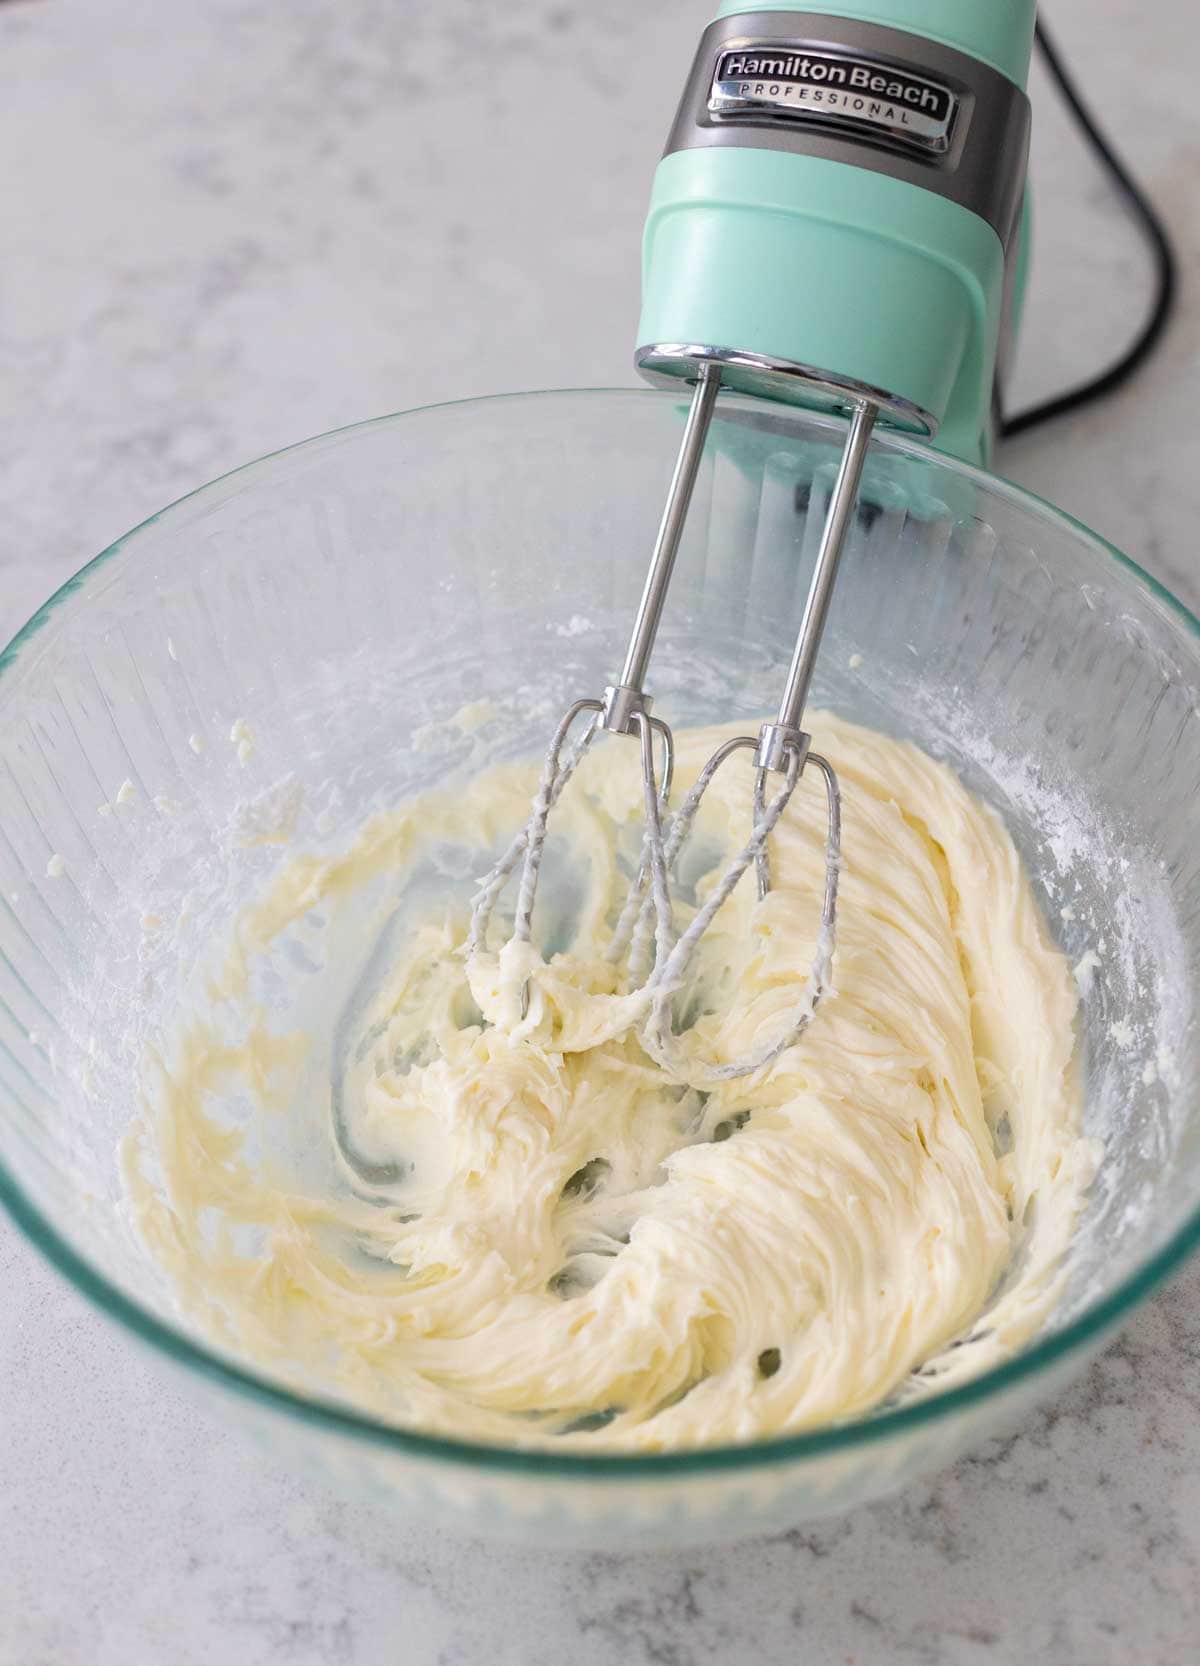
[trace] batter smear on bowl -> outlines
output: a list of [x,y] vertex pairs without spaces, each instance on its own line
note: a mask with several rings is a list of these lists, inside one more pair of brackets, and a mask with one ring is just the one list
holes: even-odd
[[[1013,843],[997,817],[917,748],[818,714],[813,740],[838,768],[845,814],[833,984],[804,1035],[766,1070],[701,1088],[673,1075],[645,1051],[604,948],[627,883],[643,799],[632,747],[587,756],[555,815],[554,840],[569,845],[574,883],[544,907],[549,940],[514,966],[511,949],[464,959],[465,918],[404,888],[432,851],[465,845],[476,873],[525,817],[535,766],[498,765],[455,792],[429,795],[369,821],[341,853],[290,857],[262,898],[236,921],[223,968],[152,1064],[145,1112],[125,1145],[125,1176],[141,1229],[192,1318],[239,1356],[310,1393],[333,1395],[405,1426],[510,1444],[658,1451],[749,1440],[831,1423],[983,1371],[1024,1344],[1052,1306],[1068,1239],[1098,1154],[1082,1136],[1073,1058],[1077,992],[1067,961],[1051,941]],[[676,1014],[689,1046],[713,1061],[746,1055],[783,1028],[801,996],[818,935],[826,826],[822,794],[803,782],[772,839],[772,889],[761,903],[744,883],[706,933]],[[367,994],[324,1033],[275,1028],[263,965],[304,921],[344,976],[336,918],[363,897],[378,898],[376,936],[355,951]],[[748,825],[751,772],[725,771],[705,798],[683,883],[695,907]],[[710,729],[677,736],[684,785],[722,737]]]

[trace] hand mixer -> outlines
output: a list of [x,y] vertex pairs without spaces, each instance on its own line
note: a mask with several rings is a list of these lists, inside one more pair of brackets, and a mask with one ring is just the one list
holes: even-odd
[[[833,0],[814,13],[767,2],[751,10],[727,3],[703,34],[655,180],[646,231],[638,369],[654,383],[695,388],[628,649],[618,681],[569,707],[553,735],[528,823],[483,882],[474,907],[467,952],[479,950],[501,889],[520,863],[513,939],[527,944],[550,812],[592,739],[604,730],[639,743],[646,823],[641,863],[610,949],[641,991],[644,1045],[668,1068],[694,1082],[746,1075],[772,1062],[804,1032],[829,981],[834,947],[840,843],[840,794],[832,764],[812,750],[802,723],[817,655],[875,424],[887,424],[973,463],[986,463],[990,449],[997,374],[1020,302],[1026,241],[1022,215],[1030,121],[1026,87],[1036,0]],[[667,818],[675,749],[669,725],[651,711],[647,675],[709,429],[722,388],[846,416],[847,433],[777,714],[757,732],[726,741],[710,758],[677,812]],[[685,1059],[673,1029],[672,1004],[703,932],[750,866],[756,867],[760,897],[769,889],[768,840],[809,764],[822,776],[828,814],[822,923],[807,989],[784,1033],[752,1054],[720,1065]],[[744,750],[755,773],[750,835],[680,936],[675,936],[670,871],[713,775],[729,758]]]

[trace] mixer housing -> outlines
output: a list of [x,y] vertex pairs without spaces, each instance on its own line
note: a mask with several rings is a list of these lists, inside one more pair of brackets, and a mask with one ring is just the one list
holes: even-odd
[[656,176],[646,228],[638,367],[650,380],[695,379],[700,364],[719,366],[722,385],[816,408],[849,409],[866,398],[890,424],[922,436],[969,462],[986,463],[990,455],[996,372],[1021,303],[1027,225],[1023,210],[1031,115],[1025,89],[1035,10],[1033,0],[995,0],[987,6],[949,6],[946,0],[866,0],[813,13],[764,4],[751,11],[727,5],[701,39]]

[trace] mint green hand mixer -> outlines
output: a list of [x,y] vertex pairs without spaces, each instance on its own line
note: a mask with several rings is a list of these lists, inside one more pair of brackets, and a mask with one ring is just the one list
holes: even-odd
[[[703,35],[655,178],[646,230],[638,367],[652,382],[692,384],[694,392],[624,666],[602,697],[575,701],[554,733],[529,821],[485,880],[476,898],[467,949],[481,948],[499,892],[520,863],[514,938],[527,943],[550,811],[592,739],[602,731],[636,738],[640,746],[646,825],[641,866],[609,949],[642,993],[645,1045],[665,1066],[695,1082],[743,1076],[770,1063],[803,1033],[828,983],[834,949],[840,840],[840,799],[836,774],[801,727],[814,667],[875,424],[901,429],[971,463],[987,463],[990,454],[998,356],[1020,302],[1024,246],[1022,213],[1031,119],[1025,89],[1035,22],[1035,0],[836,0],[811,13],[768,1],[752,11],[727,3]],[[722,388],[846,415],[848,428],[779,709],[755,736],[737,736],[715,751],[678,810],[668,817],[674,749],[670,727],[652,712],[646,677],[709,427]],[[685,1061],[673,1030],[672,1005],[702,933],[749,867],[755,866],[760,896],[769,888],[768,840],[808,764],[823,778],[828,815],[822,925],[807,990],[785,1032],[756,1054],[717,1066]],[[741,750],[752,754],[755,807],[749,837],[680,936],[675,934],[671,868],[715,771]]]

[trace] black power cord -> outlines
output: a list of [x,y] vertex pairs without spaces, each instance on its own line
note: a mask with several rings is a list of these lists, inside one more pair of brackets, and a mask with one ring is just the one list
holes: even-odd
[[1177,287],[1177,262],[1164,221],[1097,125],[1040,17],[1034,34],[1051,77],[1104,168],[1126,202],[1153,253],[1155,268],[1155,292],[1152,307],[1135,340],[1118,360],[1094,378],[1001,421],[999,434],[1006,439],[1107,395],[1125,382],[1151,354],[1166,328],[1174,306]]

